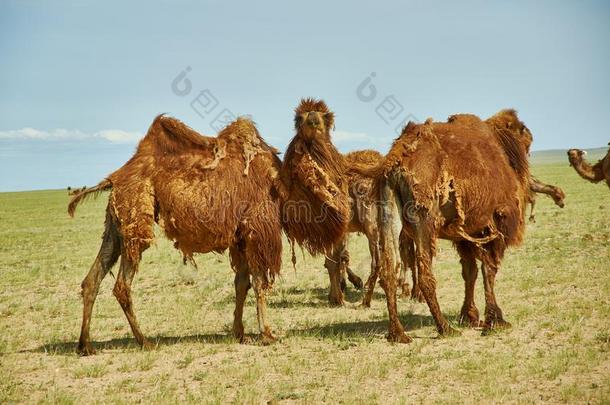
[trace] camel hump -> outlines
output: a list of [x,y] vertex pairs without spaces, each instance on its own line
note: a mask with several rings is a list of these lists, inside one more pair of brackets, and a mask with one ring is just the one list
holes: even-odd
[[154,119],[152,127],[154,128],[157,123],[163,128],[169,137],[168,141],[172,141],[183,144],[190,144],[202,147],[208,147],[214,140],[214,138],[204,136],[191,128],[178,119],[161,114]]
[[455,114],[450,116],[449,116],[447,121],[448,123],[467,122],[481,122],[481,119],[477,116],[473,114]]
[[229,124],[219,132],[218,137],[221,138],[227,138],[227,140],[237,139],[242,140],[252,140],[260,138],[256,126],[252,120],[248,117],[240,116]]
[[251,148],[257,150],[263,150],[278,155],[279,151],[266,143],[260,134],[253,120],[247,116],[240,116],[228,125],[218,134],[218,138],[226,140],[228,142],[236,142],[246,148]]
[[383,159],[383,155],[377,151],[369,149],[363,150],[349,152],[345,155],[345,159],[348,164],[361,164],[376,165],[380,163]]

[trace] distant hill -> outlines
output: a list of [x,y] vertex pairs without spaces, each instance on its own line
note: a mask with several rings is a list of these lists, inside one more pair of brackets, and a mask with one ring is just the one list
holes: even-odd
[[[567,149],[554,149],[550,150],[532,151],[530,157],[531,164],[536,165],[543,164],[564,163],[562,162],[568,163],[567,156]],[[585,149],[587,153],[586,159],[594,162],[602,158],[608,152],[608,147]]]

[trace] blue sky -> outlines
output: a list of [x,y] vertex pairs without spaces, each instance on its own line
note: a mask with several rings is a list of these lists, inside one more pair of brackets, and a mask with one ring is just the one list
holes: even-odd
[[[468,112],[487,117],[502,108],[515,107],[534,134],[534,150],[600,147],[609,142],[610,90],[610,3],[602,1],[495,1],[438,2],[418,1],[332,1],[239,3],[228,1],[186,2],[76,2],[10,1],[0,2],[0,191],[92,185],[126,161],[156,114],[166,111],[203,133],[214,134],[216,116],[251,114],[264,138],[282,150],[292,136],[292,111],[302,96],[324,98],[337,115],[335,141],[343,151],[371,147],[385,152],[395,135],[395,129],[406,118],[445,120],[451,113]],[[181,72],[186,72],[185,80],[174,81]]]

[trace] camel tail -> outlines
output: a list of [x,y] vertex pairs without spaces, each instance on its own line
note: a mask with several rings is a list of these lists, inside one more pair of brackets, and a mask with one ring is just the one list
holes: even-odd
[[96,198],[101,192],[108,190],[112,188],[112,184],[109,179],[105,179],[98,184],[98,185],[94,187],[88,188],[76,194],[71,200],[68,206],[68,214],[73,218],[77,205],[86,199],[90,197]]

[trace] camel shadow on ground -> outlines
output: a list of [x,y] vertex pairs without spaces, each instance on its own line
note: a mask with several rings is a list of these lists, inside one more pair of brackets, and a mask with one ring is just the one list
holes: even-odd
[[[373,320],[339,323],[300,329],[294,329],[286,332],[286,337],[296,336],[307,337],[311,336],[325,339],[348,338],[359,338],[382,335],[385,336],[388,331],[388,321],[386,317],[381,317],[379,320]],[[407,314],[401,314],[400,319],[402,324],[408,333],[415,330],[430,326],[434,326],[434,321],[431,315]]]
[[[315,326],[307,328],[287,330],[279,339],[284,339],[292,337],[313,337],[330,341],[368,338],[383,339],[388,329],[388,320],[384,316],[379,319],[364,321],[337,323],[321,326]],[[183,343],[224,344],[238,344],[231,333],[216,333],[214,334],[198,334],[183,336],[159,336],[149,337],[149,341],[157,347],[166,346],[172,346]],[[54,355],[71,355],[76,353],[77,342],[52,342],[33,349],[17,351],[20,353],[44,353]],[[98,352],[106,350],[139,350],[139,346],[133,337],[125,337],[101,341],[91,341],[92,345]],[[434,320],[430,315],[408,314],[401,314],[400,319],[408,334],[415,330],[434,325]],[[254,345],[257,345],[257,335],[248,334]]]
[[[271,300],[266,304],[271,308],[302,308],[306,307],[313,308],[329,308],[331,307],[328,300],[329,289],[327,288],[316,287],[307,291],[311,299],[305,300],[299,300],[297,295],[305,293],[305,290],[291,288],[284,293],[291,298],[278,300]],[[358,304],[362,301],[364,294],[364,290],[358,290],[351,286],[348,286],[344,292],[345,304]],[[373,301],[378,300],[385,302],[385,295],[380,292],[374,292],[372,299]]]

